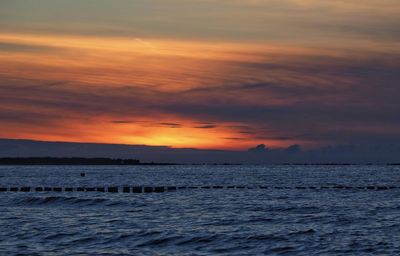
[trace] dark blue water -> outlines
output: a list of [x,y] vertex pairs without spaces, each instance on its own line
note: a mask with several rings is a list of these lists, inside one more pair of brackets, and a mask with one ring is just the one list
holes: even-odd
[[[400,167],[386,166],[183,166],[82,167],[76,166],[20,167],[0,167],[0,187],[23,186],[59,186],[63,187],[144,185],[165,186],[204,186],[208,185],[233,186],[245,186],[245,189],[184,189],[173,192],[140,194],[88,192],[0,192],[0,255],[222,255],[400,255],[400,189],[373,190],[356,188],[366,186],[400,186]],[[347,189],[336,189],[330,188],[338,185],[352,187]],[[86,172],[86,177],[80,177],[80,172]],[[308,189],[295,189],[304,186]],[[320,189],[325,186],[331,189]]]

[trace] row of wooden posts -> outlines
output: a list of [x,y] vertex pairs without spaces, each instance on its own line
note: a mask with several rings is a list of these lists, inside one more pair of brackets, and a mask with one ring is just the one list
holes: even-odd
[[19,187],[0,187],[0,192],[99,192],[120,193],[118,192],[127,193],[152,193],[173,192],[179,190],[202,189],[280,189],[315,190],[329,189],[358,190],[385,190],[400,189],[398,186],[378,186],[374,185],[368,186],[354,186],[337,185],[333,186],[296,186],[292,187],[282,186],[127,186],[89,187],[31,187],[27,186]]

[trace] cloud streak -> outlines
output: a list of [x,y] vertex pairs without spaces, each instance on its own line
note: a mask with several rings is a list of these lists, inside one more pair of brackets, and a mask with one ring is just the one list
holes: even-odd
[[[112,2],[120,15],[103,22],[110,7],[108,1],[98,1],[97,12],[89,11],[93,1],[74,1],[68,4],[46,0],[1,2],[9,9],[7,14],[0,8],[1,25],[0,46],[0,137],[51,140],[124,143],[206,148],[245,149],[263,143],[270,147],[285,147],[295,144],[310,147],[332,144],[389,143],[400,142],[400,122],[398,116],[400,53],[398,40],[400,9],[394,0],[367,0],[361,5],[355,1],[297,1],[293,0],[227,1],[195,1],[196,10],[183,1],[167,0],[160,4],[167,9],[178,8],[179,12],[161,14],[152,1]],[[59,12],[65,8],[76,11],[77,24]],[[33,20],[29,26],[22,18],[25,14]],[[54,15],[61,16],[55,22]],[[38,6],[47,6],[42,11]]]

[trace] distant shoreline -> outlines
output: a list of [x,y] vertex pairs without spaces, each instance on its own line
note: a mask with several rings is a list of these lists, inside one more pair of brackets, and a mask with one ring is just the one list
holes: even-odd
[[[193,163],[189,164],[171,163],[143,162],[139,162],[141,161],[136,159],[92,158],[68,157],[11,157],[1,158],[0,156],[0,166],[15,165],[25,166],[46,165],[101,165],[128,166],[155,166],[178,165],[223,165],[227,166],[236,165],[245,165],[247,164],[223,163]],[[278,163],[276,164],[253,164],[256,165],[268,165],[275,166],[273,165],[296,166],[368,166],[375,165],[398,166],[400,165],[400,163],[367,163],[363,164],[355,163]]]
[[136,159],[123,159],[101,158],[91,158],[69,157],[10,157],[5,158],[0,158],[0,165],[176,165],[173,163],[157,163],[153,162],[147,163],[143,163]]

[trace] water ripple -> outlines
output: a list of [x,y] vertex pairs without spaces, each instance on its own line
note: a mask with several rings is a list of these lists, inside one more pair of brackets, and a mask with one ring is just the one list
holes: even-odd
[[[395,189],[382,190],[340,189],[252,189],[186,189],[170,193],[148,194],[122,193],[36,192],[24,193],[0,192],[0,255],[230,255],[384,255],[400,255],[400,232],[400,191]],[[399,179],[400,167],[363,167],[361,171],[355,166],[334,167],[306,166],[299,167],[293,166],[201,166],[147,167],[83,167],[54,167],[0,167],[0,183],[8,186],[99,187],[109,184],[123,185],[128,184],[170,185],[183,184],[197,186],[212,184],[240,184],[246,187],[266,186],[282,188],[286,187],[343,186],[350,184],[354,187],[367,184],[387,184],[399,186],[395,181]],[[83,178],[79,175],[83,170],[87,175]]]

